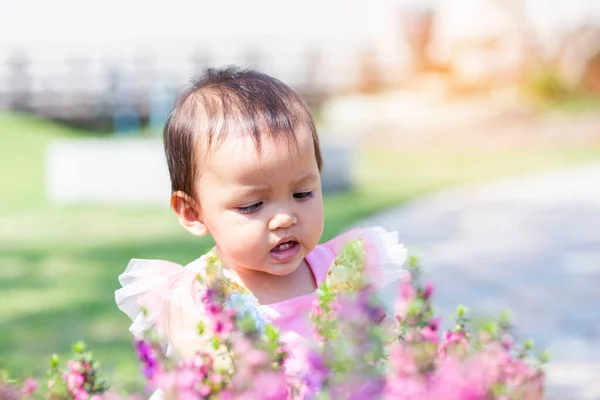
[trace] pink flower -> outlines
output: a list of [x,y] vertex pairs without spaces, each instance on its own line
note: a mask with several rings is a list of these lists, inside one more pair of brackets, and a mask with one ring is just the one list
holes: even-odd
[[315,299],[312,304],[311,312],[313,316],[317,317],[322,315],[323,313],[322,308],[321,310],[320,304],[318,299]]
[[23,397],[30,397],[37,389],[38,385],[37,381],[31,378],[28,378],[24,380],[22,390],[21,388],[21,393]]
[[264,351],[260,350],[252,349],[249,353],[245,355],[246,362],[251,366],[259,366],[263,365],[269,361],[269,357],[267,353]]
[[503,334],[501,338],[501,342],[505,349],[508,350],[512,348],[513,344],[513,339],[510,335],[506,334]]
[[400,321],[402,321],[405,317],[408,310],[409,302],[400,297],[396,300],[395,307],[395,312],[396,318]]
[[73,392],[74,397],[72,398],[75,400],[88,400],[89,396],[88,392],[84,389],[78,389],[78,390]]
[[161,370],[153,377],[152,382],[152,387],[160,389],[167,392],[171,390],[171,389],[175,387],[175,376],[176,372],[172,371],[163,371]]
[[436,343],[438,342],[438,335],[436,331],[429,326],[425,326],[421,331],[421,334],[424,340]]
[[411,301],[415,299],[416,295],[416,290],[414,286],[410,283],[404,282],[400,284],[400,293],[402,298],[407,301]]
[[289,398],[287,384],[283,371],[278,372],[270,371],[260,373],[254,377],[253,388],[260,396],[259,398],[266,400],[286,400]]
[[192,388],[197,379],[195,373],[190,370],[184,369],[178,372],[175,377],[175,384],[178,389],[183,390]]
[[198,393],[202,396],[207,396],[210,394],[211,390],[210,386],[206,385],[203,385],[199,388]]
[[209,379],[212,384],[216,385],[220,384],[223,380],[223,378],[221,374],[212,372],[214,373],[212,373],[210,374]]
[[434,287],[433,283],[429,282],[427,284],[426,282],[424,289],[423,296],[426,300],[430,299],[432,294],[433,294],[434,288]]
[[69,360],[67,364],[68,369],[72,372],[80,372],[82,368],[82,364],[79,361]]
[[84,375],[78,372],[72,372],[64,375],[63,378],[66,381],[68,390],[74,392],[82,386],[85,381]]

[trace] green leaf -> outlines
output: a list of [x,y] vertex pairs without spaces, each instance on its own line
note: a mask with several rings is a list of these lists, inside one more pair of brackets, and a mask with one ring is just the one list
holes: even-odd
[[412,269],[417,268],[418,268],[419,263],[419,259],[418,257],[413,255],[409,255],[408,257],[407,264],[408,262],[408,267]]
[[526,340],[524,344],[524,348],[527,352],[528,351],[532,349],[533,349],[534,345],[534,340],[530,338],[531,339]]
[[468,311],[468,307],[465,306],[461,304],[461,305],[458,306],[456,311],[458,319],[459,318],[463,318]]
[[274,342],[276,342],[279,338],[279,332],[273,325],[269,324],[268,323],[265,327],[265,334],[269,341]]
[[78,341],[74,344],[73,348],[74,352],[78,353],[82,353],[86,350],[86,346],[84,342],[82,341]]
[[244,315],[243,317],[238,317],[237,322],[238,326],[242,332],[249,333],[253,333],[257,331],[256,325],[253,319],[248,315]]
[[550,360],[550,355],[548,350],[543,350],[538,356],[538,360],[543,364],[545,364],[549,362]]
[[490,321],[485,323],[482,329],[490,334],[493,338],[497,337],[500,331],[500,324],[494,321]]
[[59,356],[55,353],[51,356],[50,360],[50,364],[52,369],[54,369],[58,368],[59,362]]
[[500,319],[500,323],[502,324],[506,324],[506,325],[510,324],[510,321],[512,317],[510,312],[508,311],[503,311],[501,314]]

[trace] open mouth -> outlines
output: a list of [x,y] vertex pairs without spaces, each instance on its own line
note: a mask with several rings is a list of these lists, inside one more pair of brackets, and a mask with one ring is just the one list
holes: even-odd
[[298,242],[294,241],[288,241],[280,244],[273,248],[272,251],[277,252],[281,252],[286,251],[298,245]]
[[274,247],[270,252],[274,259],[280,262],[285,262],[290,261],[295,258],[297,254],[300,250],[300,244],[295,240],[289,240],[281,243]]

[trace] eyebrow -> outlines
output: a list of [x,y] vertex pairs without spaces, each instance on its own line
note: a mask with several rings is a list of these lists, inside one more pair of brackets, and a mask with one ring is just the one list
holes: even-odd
[[253,185],[251,186],[245,186],[239,190],[236,194],[238,201],[240,201],[253,195],[263,193],[269,191],[269,187],[264,185]]
[[[261,194],[269,191],[270,187],[266,185],[247,185],[240,189],[236,194],[236,198],[240,201],[252,196],[256,194]],[[297,185],[308,181],[317,180],[318,174],[311,171],[302,175],[293,183]]]
[[304,174],[298,179],[294,182],[297,184],[307,181],[316,180],[318,176],[318,174],[312,171],[309,172]]

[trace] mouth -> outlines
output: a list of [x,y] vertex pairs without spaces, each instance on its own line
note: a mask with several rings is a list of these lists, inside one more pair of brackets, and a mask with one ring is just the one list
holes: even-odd
[[271,256],[277,261],[282,262],[287,262],[293,260],[300,251],[300,244],[295,237],[283,237],[278,243],[270,252]]

